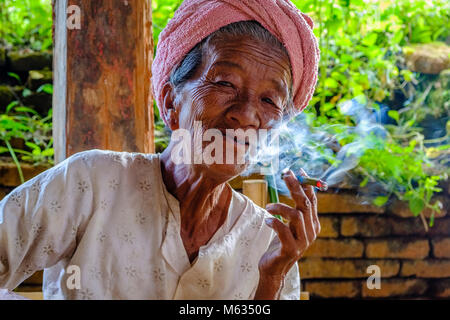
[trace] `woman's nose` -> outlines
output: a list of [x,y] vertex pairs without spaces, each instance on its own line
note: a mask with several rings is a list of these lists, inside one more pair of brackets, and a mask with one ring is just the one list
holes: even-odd
[[253,103],[249,102],[244,103],[239,103],[235,105],[229,109],[226,115],[227,120],[232,124],[234,128],[241,128],[245,130],[250,128],[257,129],[260,127],[260,120],[257,109]]

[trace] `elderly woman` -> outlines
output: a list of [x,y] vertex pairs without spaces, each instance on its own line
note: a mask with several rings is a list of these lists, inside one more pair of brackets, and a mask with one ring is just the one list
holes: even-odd
[[[227,182],[242,172],[249,164],[175,162],[172,157],[178,142],[172,140],[163,154],[147,154],[93,150],[76,154],[18,187],[0,202],[0,288],[11,290],[36,271],[44,269],[44,298],[49,299],[299,299],[300,288],[297,260],[320,232],[315,195],[311,186],[302,186],[291,171],[284,179],[296,204],[295,209],[281,204],[271,204],[264,210],[231,188]],[[237,129],[271,129],[305,107],[310,99],[316,82],[319,53],[311,19],[300,12],[288,0],[185,0],[161,35],[153,68],[153,90],[162,118],[172,131],[183,129],[194,135],[194,131]],[[246,143],[223,136],[224,145],[234,149]],[[286,223],[274,218],[271,214],[282,215]],[[202,124],[195,129],[194,122]]]

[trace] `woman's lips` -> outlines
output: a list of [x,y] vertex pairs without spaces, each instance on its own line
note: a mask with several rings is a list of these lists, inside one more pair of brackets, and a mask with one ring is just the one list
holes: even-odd
[[245,137],[244,140],[238,139],[238,137],[234,134],[227,134],[225,131],[224,133],[221,129],[222,134],[227,140],[232,141],[236,144],[238,144],[248,146],[249,144],[249,143],[245,141]]

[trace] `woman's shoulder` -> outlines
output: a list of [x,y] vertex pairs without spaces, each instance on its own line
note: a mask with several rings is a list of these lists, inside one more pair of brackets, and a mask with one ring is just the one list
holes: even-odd
[[127,168],[136,165],[155,165],[159,159],[158,154],[118,151],[99,149],[93,149],[89,150],[83,151],[74,154],[64,161],[75,164],[79,162],[82,162],[89,167],[94,167],[96,168],[113,166]]
[[268,211],[263,208],[259,206],[251,199],[245,195],[235,190],[233,190],[234,199],[239,203],[243,210],[242,209],[242,214],[247,214],[250,212],[249,216],[250,216],[257,219],[264,218],[269,218],[273,216],[268,212]]

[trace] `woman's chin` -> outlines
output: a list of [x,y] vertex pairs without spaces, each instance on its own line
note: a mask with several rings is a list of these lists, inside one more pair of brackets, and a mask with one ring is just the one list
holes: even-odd
[[224,182],[229,180],[242,173],[247,169],[248,165],[249,164],[220,164],[214,163],[212,164],[206,165],[206,169],[211,176],[218,179],[223,180]]

